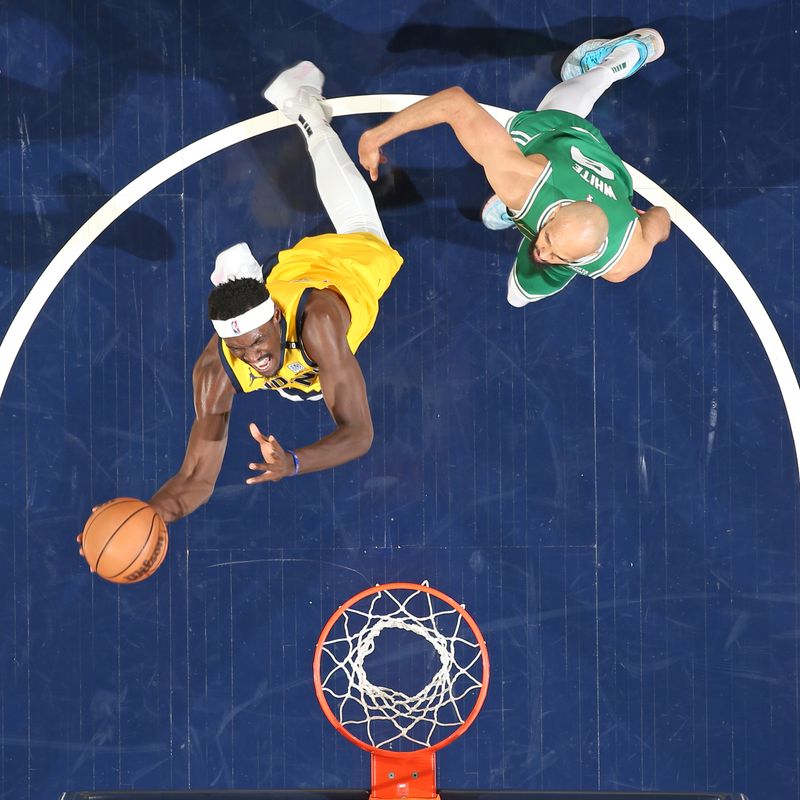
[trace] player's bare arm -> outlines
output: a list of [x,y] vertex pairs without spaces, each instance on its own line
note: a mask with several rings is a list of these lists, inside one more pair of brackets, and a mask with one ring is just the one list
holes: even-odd
[[196,363],[193,372],[194,402],[196,417],[191,430],[184,460],[178,472],[161,487],[149,501],[166,523],[171,523],[189,514],[208,501],[212,493],[221,468],[226,447],[230,412],[235,391],[223,368],[217,353],[218,336],[214,336],[203,351]]
[[611,282],[622,282],[645,267],[650,260],[654,249],[658,244],[664,242],[669,236],[671,225],[669,214],[665,208],[656,206],[640,214],[631,242],[621,260],[608,272],[601,276]]
[[461,87],[451,87],[430,96],[389,117],[386,121],[364,133],[359,142],[359,160],[373,181],[377,180],[382,146],[404,134],[443,123],[450,125],[461,144],[470,156],[484,168],[488,182],[504,203],[511,208],[520,208],[547,161],[541,157],[527,158],[521,153],[506,130]]
[[[334,467],[359,457],[369,450],[374,435],[365,382],[359,365],[349,347],[346,336],[350,321],[349,309],[339,295],[330,290],[315,290],[308,301],[303,321],[303,345],[310,358],[318,365],[324,400],[336,426],[335,430],[315,443],[295,450],[300,473],[314,472]],[[264,462],[251,464],[251,469],[262,474],[247,480],[251,484],[277,480],[294,474],[294,459],[272,436],[266,437],[251,428],[251,433],[261,447]]]

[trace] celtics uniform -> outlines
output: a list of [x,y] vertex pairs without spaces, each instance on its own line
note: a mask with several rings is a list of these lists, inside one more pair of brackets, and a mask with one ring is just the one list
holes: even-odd
[[223,338],[219,338],[219,354],[226,372],[238,392],[272,389],[291,400],[319,399],[322,395],[318,367],[303,349],[302,328],[305,305],[313,289],[331,289],[341,296],[348,305],[351,319],[347,334],[349,348],[354,353],[372,329],[378,313],[378,302],[402,264],[402,257],[384,241],[369,232],[344,234],[328,234],[304,238],[293,247],[279,253],[274,266],[265,265],[265,285],[272,299],[282,312],[281,327],[282,362],[276,374],[270,377],[262,376],[243,361],[232,356]]
[[[597,129],[583,118],[565,111],[547,110],[543,111],[523,111],[510,119],[506,127],[523,155],[538,154],[548,159],[548,163],[537,180],[521,209],[509,214],[524,235],[510,280],[522,295],[532,300],[560,291],[577,273],[597,278],[610,270],[619,262],[631,240],[638,217],[631,204],[633,192],[631,177],[620,159],[611,149]],[[536,263],[530,256],[530,245],[552,213],[562,205],[583,200],[594,202],[606,213],[609,225],[608,237],[598,252],[578,261],[563,265],[544,265]]]

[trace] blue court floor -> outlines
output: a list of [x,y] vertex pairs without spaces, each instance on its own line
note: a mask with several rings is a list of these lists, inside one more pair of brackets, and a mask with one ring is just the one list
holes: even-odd
[[[116,496],[148,497],[179,467],[192,418],[191,366],[213,332],[204,311],[214,255],[245,239],[259,258],[328,228],[300,133],[289,127],[222,149],[149,191],[77,257],[25,334],[0,400],[0,798],[51,800],[67,789],[366,787],[369,758],[332,730],[312,695],[311,656],[321,625],[341,601],[375,582],[425,579],[467,606],[486,634],[493,670],[487,705],[471,730],[439,755],[439,784],[454,789],[738,790],[753,800],[800,799],[800,517],[797,456],[784,398],[764,346],[746,310],[709,260],[676,225],[645,271],[621,285],[578,278],[561,294],[520,311],[506,304],[505,282],[517,244],[516,232],[490,233],[477,218],[489,185],[445,127],[410,135],[387,148],[390,164],[375,190],[387,234],[406,260],[358,357],[367,381],[376,439],[367,456],[334,470],[256,488],[243,484],[256,450],[246,428],[251,419],[288,446],[308,444],[331,429],[325,408],[256,393],[235,402],[228,450],[216,492],[207,506],[170,528],[170,553],[156,577],[122,588],[91,578],[73,540],[94,505]],[[281,68],[308,57],[326,71],[328,97],[430,92],[459,83],[484,103],[512,109],[532,108],[553,84],[564,55],[582,40],[647,25],[663,32],[666,56],[608,92],[591,117],[620,155],[683,205],[729,253],[764,307],[795,370],[800,366],[800,285],[797,211],[800,207],[800,10],[789,0],[611,2],[491,0],[272,0],[258,4],[231,0],[9,0],[0,7],[0,336],[63,245],[94,212],[148,168],[205,135],[269,110],[259,90]],[[378,114],[339,117],[335,124],[349,152]]]

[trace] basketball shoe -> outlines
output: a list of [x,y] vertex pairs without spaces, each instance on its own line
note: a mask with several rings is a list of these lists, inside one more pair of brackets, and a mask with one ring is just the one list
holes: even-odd
[[610,67],[615,74],[617,80],[632,76],[645,65],[661,57],[665,50],[663,38],[655,29],[641,27],[623,36],[611,39],[592,39],[581,44],[570,53],[561,69],[561,77],[564,82],[585,73],[601,65]]
[[303,116],[313,119],[321,116],[324,121],[330,121],[331,111],[321,95],[325,78],[323,73],[310,61],[302,61],[296,65],[280,73],[262,92],[264,98],[274,105],[290,120],[303,126]]
[[511,227],[515,224],[508,214],[507,208],[497,195],[493,194],[486,202],[483,207],[481,213],[481,219],[485,227],[491,230],[503,230]]

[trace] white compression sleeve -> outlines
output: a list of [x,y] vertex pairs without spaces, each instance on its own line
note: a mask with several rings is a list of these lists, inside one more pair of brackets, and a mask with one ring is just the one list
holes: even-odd
[[604,67],[597,67],[592,70],[555,86],[547,93],[536,110],[557,110],[566,111],[585,118],[592,110],[595,103],[614,81],[613,73]]
[[345,150],[338,136],[327,121],[321,116],[309,114],[297,123],[306,138],[309,153],[314,166],[318,193],[337,233],[368,232],[388,242],[369,188]]

